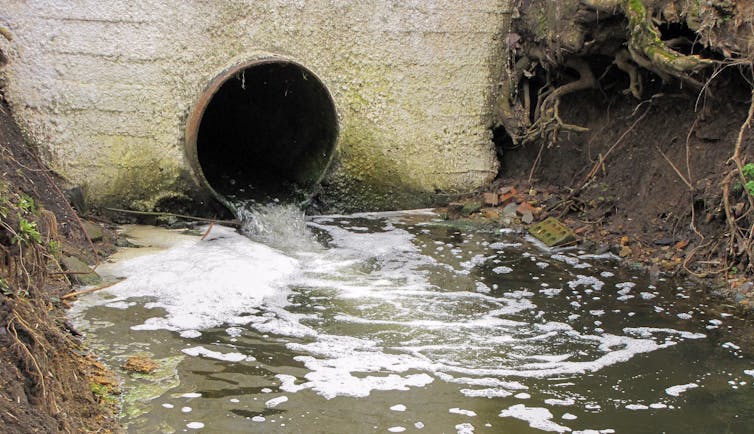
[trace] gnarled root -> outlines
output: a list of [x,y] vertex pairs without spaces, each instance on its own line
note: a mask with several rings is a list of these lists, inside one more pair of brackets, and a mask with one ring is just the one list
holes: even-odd
[[714,61],[695,55],[685,55],[673,49],[674,41],[669,44],[661,39],[660,32],[652,21],[652,17],[642,0],[624,0],[621,5],[621,9],[628,20],[630,34],[627,45],[632,60],[642,67],[653,72],[667,82],[673,77],[677,78],[696,89],[701,89],[703,84],[699,81],[692,77],[693,74],[713,65]]
[[566,66],[578,72],[579,79],[556,88],[540,100],[535,111],[535,121],[527,130],[523,138],[523,142],[531,142],[543,138],[552,142],[561,131],[583,132],[588,130],[583,127],[563,122],[559,114],[559,105],[562,97],[568,94],[582,90],[597,88],[597,82],[587,62],[580,58],[571,58],[564,62]]

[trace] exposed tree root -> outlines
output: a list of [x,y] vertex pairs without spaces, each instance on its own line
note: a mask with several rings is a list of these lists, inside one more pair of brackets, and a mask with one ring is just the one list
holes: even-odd
[[[642,70],[651,72],[667,83],[677,80],[694,91],[705,90],[705,74],[710,68],[733,60],[719,61],[696,54],[684,54],[679,47],[700,45],[684,36],[676,36],[664,40],[654,18],[663,14],[670,16],[674,13],[690,21],[700,19],[691,12],[702,7],[699,2],[623,0],[567,0],[556,6],[543,1],[533,0],[518,4],[521,16],[507,40],[509,59],[498,97],[498,120],[516,144],[525,144],[544,140],[552,142],[560,131],[583,132],[584,128],[563,122],[559,115],[558,106],[563,95],[578,91],[595,88],[599,86],[586,59],[591,56],[606,56],[613,59],[613,64],[628,76],[630,86],[625,90],[637,99],[642,99],[643,87]],[[537,70],[547,72],[547,83],[535,102],[531,102],[530,79]],[[560,85],[552,84],[551,78],[564,68],[576,70],[580,76],[578,80]],[[625,34],[621,35],[620,30],[609,17],[622,17]],[[572,15],[564,18],[561,9]],[[554,8],[556,13],[547,13]],[[532,111],[532,103],[537,108]]]
[[[703,140],[719,140],[697,127],[697,120],[704,122],[709,110],[716,110],[715,104],[726,104],[729,111],[732,103],[711,98],[712,81],[726,80],[722,72],[736,66],[754,90],[754,3],[750,1],[657,0],[521,0],[513,2],[517,13],[507,40],[508,59],[498,95],[498,119],[515,145],[535,145],[538,151],[529,172],[530,182],[548,149],[568,132],[585,132],[585,128],[560,115],[573,112],[562,105],[573,100],[565,96],[584,90],[598,89],[605,94],[617,84],[623,93],[641,101],[632,115],[633,119],[623,132],[616,131],[617,140],[598,156],[589,156],[587,166],[573,177],[572,193],[564,203],[566,209],[578,201],[578,195],[616,161],[616,152],[639,122],[649,114],[654,98],[671,96],[677,93],[698,93],[697,102],[704,101],[702,108],[685,136],[685,168],[680,164],[683,154],[669,144],[648,143],[657,150],[656,158],[684,183],[692,202],[688,215],[674,216],[677,225],[687,225],[699,238],[689,249],[682,267],[694,275],[723,275],[736,271],[754,275],[754,197],[743,185],[754,180],[743,172],[751,157],[745,146],[750,140],[754,113],[754,91],[747,118],[741,126],[729,163],[714,182],[710,182],[709,167],[696,173],[698,180],[692,177],[691,140],[694,133],[696,146]],[[644,96],[649,88],[656,93],[650,99]],[[638,108],[650,104],[637,116]],[[694,206],[704,206],[702,214]],[[594,127],[593,119],[584,123]]]

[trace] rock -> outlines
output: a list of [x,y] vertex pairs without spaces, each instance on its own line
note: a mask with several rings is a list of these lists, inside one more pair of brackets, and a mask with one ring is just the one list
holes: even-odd
[[71,205],[79,214],[84,214],[87,210],[85,205],[84,192],[81,186],[76,186],[64,192],[64,195]]
[[516,217],[516,210],[518,206],[518,205],[514,203],[510,203],[504,207],[502,211],[502,216],[505,218],[512,218]]
[[464,204],[462,208],[461,213],[463,216],[467,217],[474,213],[478,212],[481,208],[482,207],[481,203],[473,201]]
[[95,272],[85,263],[79,259],[73,256],[63,256],[61,260],[61,264],[65,270],[71,273],[68,276],[71,281],[79,285],[86,286],[99,284],[102,280],[100,276]]
[[498,209],[492,208],[486,208],[488,209],[484,209],[484,214],[485,218],[492,220],[496,220],[500,218],[500,212]]
[[633,253],[632,249],[628,246],[627,245],[623,245],[619,251],[619,255],[621,258],[625,258],[630,257]]
[[671,238],[661,238],[653,241],[653,244],[660,246],[667,246],[672,244],[676,241],[675,240]]
[[516,209],[516,211],[519,215],[523,216],[526,212],[528,212],[532,214],[534,213],[535,209],[532,205],[527,202],[524,201],[520,203]]
[[91,241],[95,242],[103,239],[103,231],[102,227],[97,224],[87,220],[82,220],[82,226],[87,233]]
[[594,254],[599,255],[605,254],[609,252],[610,248],[609,244],[605,243],[600,243],[602,244],[597,245],[594,250]]
[[115,241],[114,243],[116,247],[139,247],[139,246],[129,241],[127,238],[123,237],[118,237]]
[[532,212],[527,210],[522,214],[521,221],[526,224],[530,224],[534,221],[534,217]]
[[463,203],[453,202],[448,204],[447,210],[447,214],[448,218],[452,220],[459,219],[462,215],[462,211],[464,207]]
[[158,364],[148,357],[139,355],[135,355],[128,358],[126,362],[123,366],[123,369],[129,372],[134,372],[144,374],[150,374],[157,370]]
[[493,207],[499,205],[500,201],[499,199],[500,199],[499,195],[495,193],[490,193],[488,192],[483,194],[483,201],[484,205]]

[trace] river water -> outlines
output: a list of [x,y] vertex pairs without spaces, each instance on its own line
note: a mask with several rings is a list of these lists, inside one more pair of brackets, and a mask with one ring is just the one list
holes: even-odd
[[615,258],[590,256],[576,250],[550,251],[522,234],[501,228],[447,223],[428,211],[304,217],[294,207],[276,206],[246,215],[246,235],[215,225],[203,241],[200,235],[136,226],[124,228],[137,244],[153,246],[125,250],[97,270],[107,278],[126,280],[79,300],[70,314],[90,344],[115,370],[134,353],[150,357],[161,365],[155,375],[123,374],[123,421],[131,432],[240,432],[349,433],[376,432],[487,433],[568,432],[601,433],[739,433],[751,432],[754,421],[754,359],[749,349],[753,326],[730,312],[710,307],[702,289],[687,283],[661,279],[651,283],[644,274],[619,268]]

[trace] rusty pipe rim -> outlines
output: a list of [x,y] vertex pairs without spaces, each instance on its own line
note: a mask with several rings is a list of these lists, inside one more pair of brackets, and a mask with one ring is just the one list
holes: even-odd
[[334,157],[338,142],[340,126],[340,117],[333,97],[326,85],[313,71],[287,56],[272,53],[260,52],[232,62],[213,76],[200,93],[191,108],[186,123],[184,146],[185,154],[195,182],[205,191],[235,213],[236,207],[229,199],[215,189],[205,176],[198,154],[198,136],[202,121],[208,106],[219,90],[227,81],[238,73],[250,68],[267,64],[281,63],[295,66],[315,80],[320,85],[334,112],[335,117],[334,136],[324,165],[317,178],[313,182],[314,186],[319,184],[327,172]]

